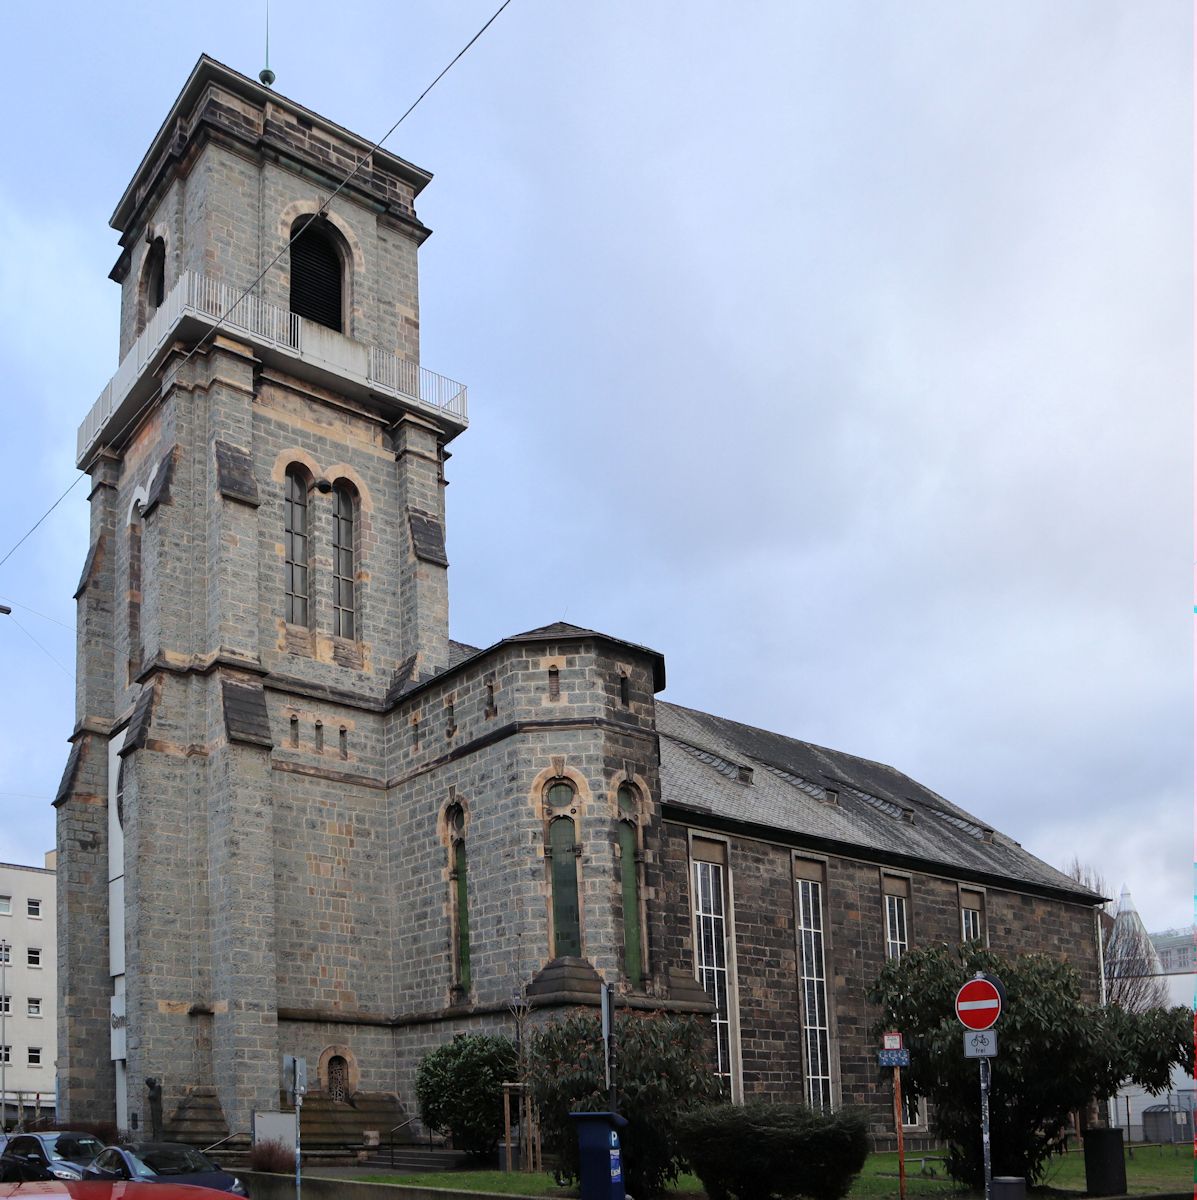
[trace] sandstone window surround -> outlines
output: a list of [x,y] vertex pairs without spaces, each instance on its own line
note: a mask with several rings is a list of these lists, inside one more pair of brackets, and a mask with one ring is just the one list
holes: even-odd
[[163,304],[166,294],[165,276],[166,258],[166,246],[163,237],[152,237],[144,261],[139,286],[139,299],[137,327],[140,333]]
[[738,1015],[736,1009],[735,944],[728,848],[725,842],[693,836],[690,847],[692,891],[692,910],[696,976],[716,1008],[712,1016],[716,1045],[715,1073],[728,1099],[735,1100],[739,1097]]
[[622,903],[624,976],[632,990],[642,990],[645,976],[644,957],[642,886],[643,855],[640,838],[640,797],[636,787],[626,782],[619,786],[617,793],[618,822],[617,837],[620,855],[620,887]]
[[881,881],[885,910],[885,952],[887,960],[899,958],[909,950],[909,906],[910,882],[908,878],[884,874]]
[[577,812],[577,793],[572,783],[562,778],[549,783],[544,800],[549,814],[545,853],[551,899],[551,957],[582,957],[580,893],[580,859],[582,847],[577,838],[575,819]]
[[961,887],[959,892],[961,920],[961,938],[963,942],[980,941],[983,945],[987,943],[985,916],[985,895],[983,891]]
[[833,1108],[834,1086],[831,1031],[826,980],[826,957],[824,911],[825,865],[816,860],[794,859],[797,938],[806,1098],[811,1107],[827,1112]]

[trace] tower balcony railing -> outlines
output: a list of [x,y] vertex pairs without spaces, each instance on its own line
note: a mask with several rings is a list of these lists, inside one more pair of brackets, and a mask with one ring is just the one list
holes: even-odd
[[77,460],[81,467],[100,441],[114,442],[139,419],[143,406],[157,387],[151,375],[185,325],[194,330],[219,328],[244,337],[267,357],[288,360],[292,370],[338,387],[398,401],[444,419],[457,430],[467,425],[467,387],[383,348],[357,341],[309,321],[288,310],[196,271],[186,271],[157,308],[78,429]]

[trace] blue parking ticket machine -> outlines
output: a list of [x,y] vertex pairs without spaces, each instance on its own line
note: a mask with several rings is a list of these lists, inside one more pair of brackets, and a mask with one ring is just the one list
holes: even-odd
[[580,1179],[580,1200],[626,1200],[620,1142],[618,1130],[627,1125],[627,1120],[614,1112],[573,1112],[568,1115],[577,1123],[579,1143]]

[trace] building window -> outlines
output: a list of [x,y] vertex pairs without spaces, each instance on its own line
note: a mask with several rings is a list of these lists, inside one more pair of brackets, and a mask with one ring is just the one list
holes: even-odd
[[0,995],[0,1013],[6,1014],[11,1014],[11,995]]
[[961,889],[960,893],[961,917],[961,936],[963,942],[983,941],[985,935],[984,924],[984,894],[978,891]]
[[163,303],[165,298],[165,244],[163,238],[159,237],[153,240],[146,256],[143,275],[144,283],[145,317],[147,321]]
[[909,882],[906,878],[882,875],[882,889],[885,906],[885,927],[886,959],[898,959],[909,950],[908,918]]
[[41,899],[29,898],[27,901],[27,916],[36,919],[41,919]]
[[[578,853],[574,820],[566,815],[552,818],[549,826],[548,849],[551,861],[551,877],[553,932],[553,957],[570,956],[581,957],[580,916],[578,877]],[[566,785],[571,801],[574,792]],[[550,803],[554,789],[550,789]]]
[[140,516],[135,513],[128,528],[128,584],[126,600],[127,632],[128,636],[127,659],[128,681],[132,682],[140,671],[142,655],[140,618],[142,595],[142,533]]
[[10,946],[6,943],[0,943],[0,964],[9,964],[11,960],[10,953]]
[[7,1064],[11,1064],[11,1045],[3,1044],[5,1045],[0,1045],[0,1062]]
[[902,1123],[904,1128],[916,1128],[926,1124],[925,1104],[922,1100],[912,1097],[904,1085],[902,1097]]
[[41,999],[36,997],[29,997],[27,1001],[27,1015],[31,1017],[41,1017]]
[[467,993],[471,985],[470,940],[468,904],[468,863],[464,833],[465,827],[464,809],[458,803],[447,809],[446,818],[450,839],[450,853],[451,909],[453,920],[452,934],[454,949],[454,985]]
[[823,886],[821,864],[800,861],[795,863],[797,902],[797,926],[803,1026],[803,1049],[806,1072],[806,1098],[810,1106],[830,1112],[832,1100],[831,1047],[826,985],[824,931],[822,904]]
[[333,597],[334,635],[352,640],[355,636],[355,500],[353,490],[344,483],[338,483],[334,490],[333,561]]
[[633,989],[642,988],[644,975],[643,962],[638,848],[638,798],[635,789],[626,783],[618,788],[617,801],[619,814],[618,839],[620,850],[620,872],[623,924],[624,958],[624,974]]
[[0,915],[11,915],[12,911],[12,903],[11,896],[7,895],[0,895]]
[[339,332],[343,331],[343,266],[336,239],[328,222],[322,218],[302,217],[293,225],[290,249],[291,278],[290,283],[290,310],[296,314]]
[[306,475],[299,468],[293,467],[286,472],[284,517],[285,539],[285,589],[286,595],[285,616],[288,623],[304,626],[309,625],[308,540],[308,488]]
[[27,949],[27,966],[34,968],[41,968],[41,949],[32,947]]
[[27,1061],[29,1066],[33,1067],[41,1065],[42,1059],[42,1052],[41,1047],[30,1046],[27,1052]]
[[696,841],[692,843],[697,977],[716,1008],[712,1017],[716,1043],[716,1075],[728,1099],[732,1096],[734,1078],[731,1037],[727,903],[726,848],[722,843]]

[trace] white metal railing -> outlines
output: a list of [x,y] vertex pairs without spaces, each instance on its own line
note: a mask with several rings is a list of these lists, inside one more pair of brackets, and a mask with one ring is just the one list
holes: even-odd
[[[267,345],[292,356],[303,358],[303,317],[196,271],[185,271],[157,309],[80,425],[77,442],[77,456],[80,461],[96,442],[117,408],[126,398],[148,363],[158,354],[184,316],[193,316],[247,336],[257,345]],[[465,420],[467,415],[467,387],[379,347],[368,345],[368,384],[374,389]]]

